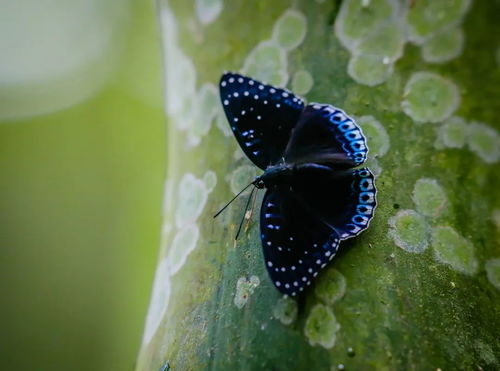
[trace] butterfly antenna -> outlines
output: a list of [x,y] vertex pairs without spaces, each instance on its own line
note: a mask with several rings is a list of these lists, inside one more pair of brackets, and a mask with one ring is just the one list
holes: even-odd
[[237,240],[241,231],[243,223],[245,219],[246,214],[249,206],[252,199],[253,194],[256,188],[253,188],[247,201],[243,215],[238,229],[237,233],[235,237],[235,240]]
[[214,219],[215,218],[223,212],[233,201],[237,198],[250,186],[254,184],[254,182],[253,182],[249,184],[244,188],[235,196],[220,210],[214,215]]

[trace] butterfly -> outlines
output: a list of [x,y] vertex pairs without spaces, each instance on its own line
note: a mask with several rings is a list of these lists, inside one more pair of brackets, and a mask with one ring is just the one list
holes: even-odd
[[376,207],[376,192],[374,174],[367,168],[352,169],[366,161],[368,149],[362,130],[344,111],[331,105],[314,103],[305,105],[305,101],[288,90],[275,87],[236,73],[227,72],[222,75],[219,86],[222,105],[232,131],[241,148],[249,159],[264,172],[250,183],[256,189],[266,189],[260,212],[260,232],[266,268],[276,288],[283,294],[296,296],[311,284],[320,271],[326,267],[336,254],[340,241],[352,238],[368,228]]

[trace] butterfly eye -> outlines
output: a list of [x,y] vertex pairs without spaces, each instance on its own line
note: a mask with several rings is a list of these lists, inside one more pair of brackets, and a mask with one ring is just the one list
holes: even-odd
[[255,182],[257,183],[254,183],[255,185],[258,189],[262,189],[265,188],[265,184],[263,180],[261,179],[260,179]]

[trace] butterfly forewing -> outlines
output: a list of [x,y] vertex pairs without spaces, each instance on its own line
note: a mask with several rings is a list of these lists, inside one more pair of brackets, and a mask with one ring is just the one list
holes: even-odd
[[220,80],[220,95],[222,104],[230,126],[243,151],[254,164],[263,169],[281,160],[293,128],[297,123],[304,106],[303,100],[287,90],[274,87],[235,73],[225,73]]
[[305,289],[334,256],[338,249],[339,237],[335,230],[320,221],[286,185],[282,187],[273,187],[267,191],[262,204],[260,217],[261,237],[265,262],[268,272],[274,284],[280,292],[293,296],[297,295]]
[[351,168],[362,164],[366,159],[368,150],[365,138],[360,127],[354,121],[341,110],[330,105],[313,103],[308,105],[302,112],[299,122],[295,128],[286,149],[284,157],[287,163],[323,163],[337,169]]

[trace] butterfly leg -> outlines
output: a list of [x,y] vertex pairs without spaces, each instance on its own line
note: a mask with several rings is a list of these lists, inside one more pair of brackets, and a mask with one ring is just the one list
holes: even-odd
[[246,213],[249,215],[245,215],[247,222],[245,228],[245,233],[247,232],[250,224],[251,219],[252,219],[255,207],[257,196],[258,190],[260,189],[257,189],[257,190],[254,194],[251,208],[250,208],[249,212]]
[[237,240],[241,231],[244,220],[245,220],[247,211],[256,188],[252,188],[252,189],[246,204],[244,211],[237,233],[235,237],[235,240]]

